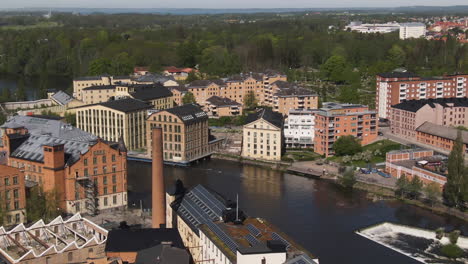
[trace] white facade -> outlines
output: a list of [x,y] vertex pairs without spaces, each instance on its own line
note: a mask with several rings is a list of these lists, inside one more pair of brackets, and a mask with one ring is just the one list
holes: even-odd
[[400,39],[404,39],[417,38],[424,37],[426,34],[426,28],[425,24],[421,23],[405,23],[400,25],[400,31],[399,33]]
[[382,82],[378,83],[378,96],[379,100],[378,107],[378,116],[381,118],[387,118],[387,111],[390,99],[389,99],[387,95],[388,91],[387,92],[388,83],[386,82]]
[[284,134],[286,147],[312,147],[314,139],[315,131],[314,129],[315,125],[315,118],[313,110],[290,110],[286,121],[284,125]]
[[281,160],[282,133],[281,128],[275,126],[263,119],[259,119],[251,123],[244,125],[243,130],[243,141],[242,156],[248,158],[268,160]]
[[238,251],[237,252],[237,264],[251,264],[255,263],[262,264],[260,263],[275,264],[282,264],[286,262],[286,258],[287,258],[286,252],[277,252],[263,253],[247,254],[243,254]]
[[390,22],[383,24],[362,24],[361,22],[357,22],[355,21],[346,26],[345,29],[346,30],[354,31],[362,33],[389,33],[395,31],[397,31],[400,27],[399,23],[394,22]]

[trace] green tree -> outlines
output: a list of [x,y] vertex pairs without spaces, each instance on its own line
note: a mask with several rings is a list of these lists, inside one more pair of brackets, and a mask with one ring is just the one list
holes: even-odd
[[59,192],[55,189],[44,193],[45,201],[44,219],[51,220],[55,218],[61,214],[60,203],[60,197]]
[[397,187],[395,192],[397,196],[406,197],[406,196],[409,191],[410,187],[410,183],[407,178],[405,174],[402,174],[398,179],[396,183],[396,187]]
[[344,57],[338,55],[334,55],[329,58],[321,67],[321,73],[325,79],[336,83],[343,82],[343,75],[342,75],[344,71],[347,66],[346,61]]
[[431,205],[432,206],[438,201],[440,196],[441,196],[441,193],[439,185],[436,183],[432,182],[423,187],[425,188],[423,190],[423,191],[426,197],[426,198]]
[[188,75],[186,81],[185,79],[185,83],[189,83],[195,81],[195,80],[199,80],[199,78],[196,72],[195,71],[191,71]]
[[185,104],[196,103],[196,99],[194,95],[192,94],[194,93],[188,92],[183,96],[182,101],[182,103]]
[[38,186],[34,186],[36,187],[31,188],[29,192],[29,194],[27,198],[26,205],[27,218],[29,222],[34,222],[39,220],[43,218],[44,213],[45,209],[45,198],[41,188]]
[[257,105],[257,100],[254,91],[250,90],[252,91],[248,91],[248,92],[245,96],[244,101],[244,105],[247,107],[245,108],[251,109],[255,108]]
[[417,199],[420,195],[422,190],[423,184],[423,182],[417,176],[413,176],[410,182],[409,183],[409,194],[412,199]]
[[335,152],[335,155],[340,156],[350,155],[351,156],[356,154],[362,151],[362,147],[359,140],[355,137],[351,135],[346,135],[348,136],[342,136],[337,139],[333,145],[333,148]]
[[134,63],[130,57],[127,52],[123,52],[118,54],[111,60],[111,70],[110,74],[115,75],[127,75],[131,73],[133,71]]
[[458,230],[453,230],[453,231],[449,233],[448,238],[449,236],[450,243],[455,244],[457,244],[458,239],[460,235],[460,231]]
[[462,140],[461,131],[458,131],[458,134],[452,149],[449,156],[448,163],[448,168],[447,181],[445,185],[443,194],[444,198],[449,206],[459,206],[461,199],[463,195],[462,190],[462,186],[465,179],[466,182],[466,173],[464,165],[464,161],[463,144]]
[[392,46],[392,47],[388,52],[388,58],[391,63],[396,67],[399,67],[404,65],[405,64],[406,54],[404,50],[399,46],[396,44]]
[[359,103],[360,99],[359,98],[359,86],[358,84],[355,84],[351,85],[341,86],[340,89],[338,99],[340,102],[347,103]]
[[445,256],[452,259],[456,259],[461,257],[464,255],[464,251],[458,246],[454,244],[448,244],[441,247],[441,253]]
[[73,126],[76,126],[76,114],[71,113],[67,112],[65,112],[64,118],[65,116],[65,121],[69,124]]
[[105,58],[99,58],[92,61],[89,66],[88,73],[90,75],[96,76],[99,75],[106,74],[111,72],[111,61]]
[[339,181],[341,185],[347,188],[352,188],[355,184],[357,182],[354,171],[351,169],[347,169],[342,176]]

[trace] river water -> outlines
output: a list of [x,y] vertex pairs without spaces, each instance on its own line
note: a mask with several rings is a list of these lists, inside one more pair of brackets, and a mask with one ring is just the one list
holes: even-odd
[[[10,75],[0,75],[0,95],[6,88],[10,89],[12,96],[12,101],[15,101],[15,93],[18,87],[18,83],[20,79],[23,79],[27,100],[34,100],[39,99],[40,93],[40,88],[41,80],[37,77],[29,77]],[[47,83],[49,89],[60,90],[66,90],[71,88],[73,84],[71,78],[62,76],[48,76]]]
[[[188,168],[166,166],[164,170],[167,187],[177,179],[181,179],[186,187],[202,184],[233,200],[239,193],[239,205],[248,215],[265,218],[286,233],[320,259],[321,264],[349,263],[362,264],[393,264],[420,263],[355,234],[355,230],[386,221],[431,229],[445,226],[447,230],[461,229],[464,234],[468,234],[468,224],[453,217],[436,215],[427,210],[395,201],[383,201],[373,202],[366,198],[366,193],[359,191],[345,192],[334,184],[323,180],[315,180],[249,165],[244,165],[236,162],[213,159]],[[141,200],[145,208],[151,207],[151,163],[129,162],[129,196],[130,204],[138,207]]]

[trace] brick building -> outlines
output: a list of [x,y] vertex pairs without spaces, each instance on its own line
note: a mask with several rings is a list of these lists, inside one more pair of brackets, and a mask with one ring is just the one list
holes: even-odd
[[318,95],[310,90],[300,87],[299,87],[294,84],[283,81],[276,81],[271,85],[273,88],[273,97],[272,102],[273,110],[282,114],[285,116],[288,115],[289,111],[295,109],[299,110],[304,109],[318,109]]
[[105,142],[97,137],[72,126],[56,120],[25,116],[15,116],[2,125],[2,150],[6,155],[8,165],[24,171],[25,179],[36,182],[47,192],[55,191],[58,195],[60,207],[67,213],[85,212],[90,213],[113,208],[126,207],[127,203],[127,195],[126,160],[127,150],[122,140],[117,143],[111,143]]
[[192,104],[188,104],[159,111],[151,114],[146,121],[146,127],[147,153],[152,156],[152,130],[155,126],[163,128],[163,139],[164,161],[168,162],[181,163],[186,164],[199,159],[209,156],[219,147],[220,141],[210,137],[208,125],[208,116],[199,106]]
[[277,161],[281,160],[281,158],[283,147],[283,135],[282,131],[283,127],[283,118],[281,114],[271,111],[270,109],[262,108],[255,113],[249,114],[247,117],[246,123],[243,127],[243,137],[242,156],[247,158],[267,160]]
[[17,168],[12,167],[4,165],[0,165],[0,206],[3,213],[4,211],[4,218],[2,222],[7,226],[13,224],[17,224],[25,222],[26,218],[26,204],[25,183],[25,179],[23,171]]
[[143,101],[130,98],[117,100],[96,104],[83,106],[76,109],[76,119],[77,127],[83,130],[109,141],[116,142],[121,136],[129,150],[141,149],[146,147],[146,123],[147,111],[153,107]]
[[393,72],[389,73],[381,73],[376,76],[376,107],[380,118],[389,118],[391,106],[406,100],[434,99],[441,98],[450,98],[454,97],[459,98],[468,97],[468,74],[450,75],[439,77],[433,77],[429,78],[421,77],[415,74],[407,72]]
[[369,110],[367,106],[354,104],[324,103],[322,108],[315,111],[315,125],[314,148],[314,152],[328,157],[334,154],[333,144],[340,136],[351,135],[358,138],[362,145],[369,144],[377,138],[378,124],[376,111]]
[[442,188],[447,181],[446,176],[446,172],[444,163],[446,162],[446,157],[434,154],[433,150],[413,149],[407,150],[390,151],[386,155],[386,164],[385,171],[393,177],[397,178],[397,179],[404,175],[410,180],[414,177],[418,177],[425,184],[431,183],[433,182],[438,184]]
[[435,147],[445,151],[450,152],[452,149],[457,137],[459,132],[461,133],[463,145],[463,148],[466,154],[468,144],[468,132],[456,129],[456,128],[438,125],[430,122],[426,122],[416,128],[416,140],[421,143]]
[[233,116],[242,115],[242,112],[243,108],[241,104],[228,98],[223,98],[216,96],[212,96],[206,100],[206,105],[205,103],[204,109],[207,113],[209,117],[214,117]]
[[[40,220],[27,227],[22,224],[16,226],[12,229],[7,230],[3,227],[0,227],[0,259],[2,259],[2,263],[13,264],[52,264],[75,263],[119,263],[117,262],[104,261],[105,255],[104,249],[106,244],[108,231],[100,227],[87,219],[81,217],[80,214],[76,214],[65,221],[61,216],[46,224]],[[97,262],[99,260],[104,262]]]
[[437,99],[410,100],[402,102],[391,107],[389,120],[392,133],[401,136],[412,139],[416,139],[416,129],[425,122],[430,122],[437,125],[448,126],[468,126],[468,98],[441,98]]

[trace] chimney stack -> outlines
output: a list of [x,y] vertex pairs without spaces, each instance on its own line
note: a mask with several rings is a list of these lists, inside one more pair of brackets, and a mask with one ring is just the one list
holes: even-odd
[[166,209],[165,192],[163,170],[163,164],[162,131],[163,130],[159,127],[152,129],[152,228],[161,228],[165,227],[166,223]]

